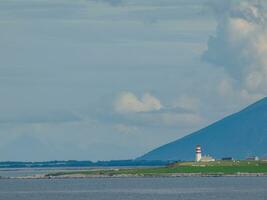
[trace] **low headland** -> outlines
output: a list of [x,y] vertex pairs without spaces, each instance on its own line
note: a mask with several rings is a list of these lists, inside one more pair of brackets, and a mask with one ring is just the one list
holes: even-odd
[[121,177],[175,177],[198,176],[267,176],[267,161],[215,161],[213,162],[177,162],[164,167],[148,168],[129,168],[125,169],[113,168],[115,169],[87,170],[62,172],[47,174],[43,178],[82,178]]

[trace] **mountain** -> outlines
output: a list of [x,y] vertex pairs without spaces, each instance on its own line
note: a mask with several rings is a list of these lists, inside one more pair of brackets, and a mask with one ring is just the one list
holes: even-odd
[[160,147],[144,155],[137,159],[144,160],[194,160],[195,151],[195,147],[198,143],[201,145],[203,154],[210,155],[217,159],[224,157],[232,157],[236,159],[243,159],[251,155],[262,157],[267,155],[267,98],[265,98],[251,105],[239,112],[229,116],[209,126],[175,141]]

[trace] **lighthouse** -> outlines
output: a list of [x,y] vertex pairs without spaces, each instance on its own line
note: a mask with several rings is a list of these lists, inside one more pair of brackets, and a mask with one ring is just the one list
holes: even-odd
[[198,145],[196,147],[196,155],[195,160],[196,162],[200,162],[201,160],[201,156],[202,158],[201,153],[201,147],[202,146]]

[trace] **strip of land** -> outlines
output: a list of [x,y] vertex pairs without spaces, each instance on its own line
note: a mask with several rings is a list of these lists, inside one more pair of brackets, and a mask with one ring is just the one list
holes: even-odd
[[191,176],[200,177],[210,177],[233,176],[267,176],[267,161],[216,161],[212,162],[179,162],[171,164],[167,166],[161,167],[144,167],[138,168],[134,167],[124,168],[117,168],[115,167],[111,169],[109,168],[105,169],[73,169],[73,171],[68,170],[66,171],[60,171],[47,174],[38,174],[29,176],[15,177],[0,177],[2,179],[56,179],[79,178],[106,178],[111,177],[115,178],[132,177],[193,177]]
[[74,178],[107,177],[171,177],[194,176],[267,176],[267,161],[217,161],[213,162],[178,162],[171,165],[165,167],[151,168],[139,168],[119,169],[97,170],[77,171],[59,172],[45,175],[46,178]]

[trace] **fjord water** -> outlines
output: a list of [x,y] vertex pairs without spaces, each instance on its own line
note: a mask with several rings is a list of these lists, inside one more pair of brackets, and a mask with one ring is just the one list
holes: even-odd
[[0,180],[0,199],[9,200],[19,200],[23,199],[32,200],[86,200],[90,199],[97,200],[179,200],[205,200],[209,199],[224,200],[263,200],[267,199],[267,177],[222,177],[218,178],[208,177],[186,177],[184,178],[107,178],[85,179],[4,179]]

